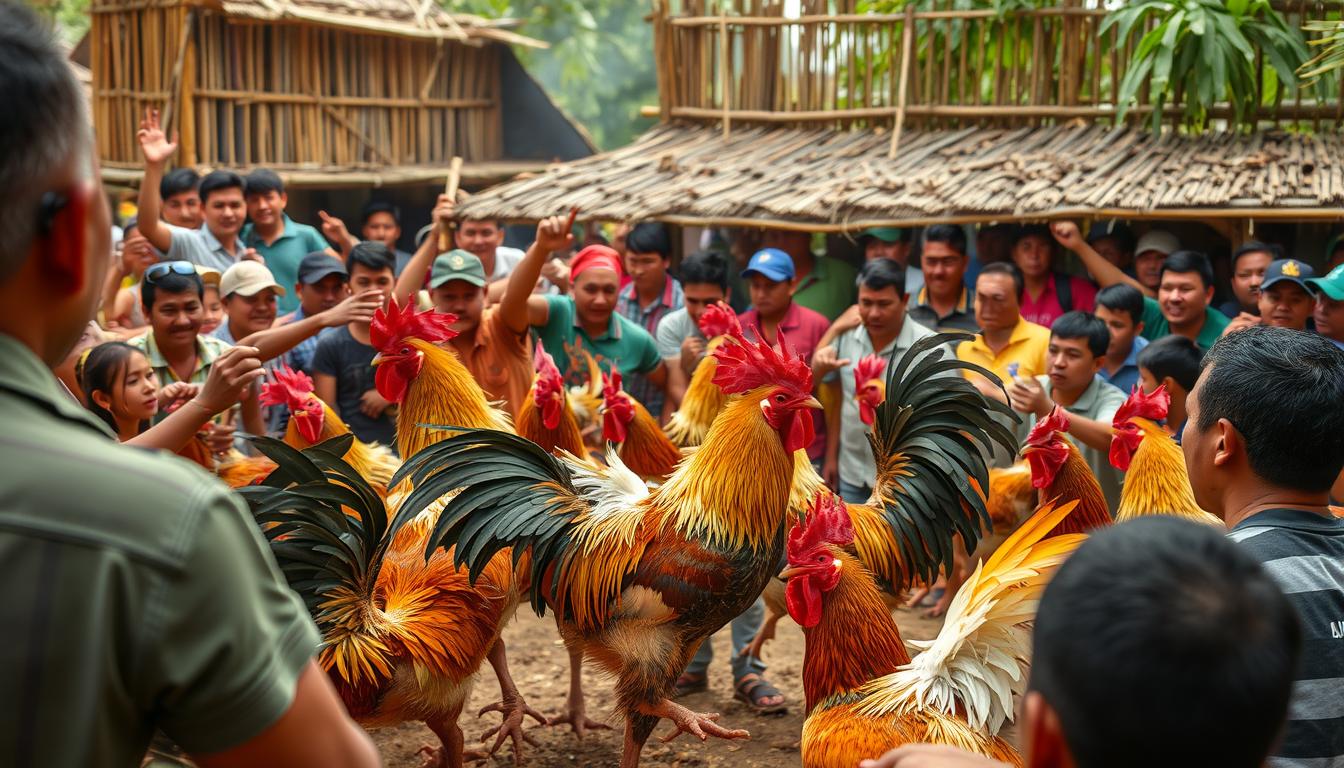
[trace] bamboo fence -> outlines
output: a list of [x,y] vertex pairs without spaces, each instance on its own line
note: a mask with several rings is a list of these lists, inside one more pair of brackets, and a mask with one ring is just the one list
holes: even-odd
[[[500,161],[503,155],[500,103],[500,34],[527,40],[493,27],[470,27],[421,14],[417,24],[414,7],[396,3],[373,7],[382,16],[345,18],[341,23],[320,24],[294,18],[327,18],[343,7],[334,3],[265,3],[253,14],[246,3],[227,3],[233,14],[178,3],[137,0],[94,0],[91,31],[92,100],[99,152],[105,166],[113,171],[139,169],[142,164],[135,132],[145,106],[160,107],[182,139],[178,163],[194,166],[241,168],[264,166],[283,171],[313,173],[445,166],[454,155],[474,164]],[[265,21],[267,12],[283,21]],[[408,26],[422,34],[403,34]]]

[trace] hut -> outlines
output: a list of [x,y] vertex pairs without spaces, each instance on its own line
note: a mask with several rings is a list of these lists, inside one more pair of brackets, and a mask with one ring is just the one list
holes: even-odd
[[[851,234],[871,226],[920,226],[935,222],[1023,221],[1065,217],[1182,220],[1212,227],[1232,243],[1279,220],[1319,230],[1305,239],[1315,241],[1344,214],[1340,93],[1321,100],[1310,91],[1281,89],[1277,103],[1255,114],[1257,130],[1144,131],[1156,108],[1144,100],[1117,124],[1116,95],[1144,27],[1121,37],[1115,26],[1104,28],[1106,5],[1073,0],[1023,7],[936,0],[899,4],[899,13],[859,12],[855,0],[721,0],[656,0],[652,21],[659,86],[658,125],[629,146],[497,186],[471,200],[467,212],[530,220],[576,205],[589,217],[617,220],[648,217],[690,226],[735,225]],[[1276,4],[1292,26],[1341,9],[1338,2]],[[1183,105],[1164,104],[1158,119],[1174,124]],[[1209,116],[1214,129],[1231,114],[1217,109]],[[1269,68],[1268,57],[1256,56],[1259,72]]]
[[[292,188],[329,192],[338,189],[409,185],[422,206],[429,186],[442,188],[445,170],[454,156],[463,157],[463,185],[479,185],[592,153],[595,148],[583,129],[565,117],[520,64],[511,47],[543,45],[512,30],[516,22],[446,12],[431,0],[93,0],[91,29],[81,50],[92,75],[91,106],[105,182],[134,185],[142,172],[136,132],[143,108],[157,106],[180,137],[179,164],[205,168],[274,168]],[[359,194],[316,194],[316,203],[334,196],[355,200]]]

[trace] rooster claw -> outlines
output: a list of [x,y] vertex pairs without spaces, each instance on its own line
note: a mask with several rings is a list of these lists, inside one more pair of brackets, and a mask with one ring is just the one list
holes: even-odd
[[668,735],[660,738],[661,743],[669,743],[684,733],[696,736],[703,742],[711,736],[731,740],[751,738],[749,732],[742,729],[728,729],[716,723],[721,716],[717,713],[702,714],[694,712],[669,700],[664,700],[651,714],[670,719],[677,729]]
[[517,699],[502,701],[486,706],[479,711],[478,716],[483,716],[489,712],[499,712],[502,716],[502,723],[487,730],[481,737],[481,742],[488,742],[492,736],[496,739],[484,756],[493,756],[507,739],[511,740],[515,764],[519,764],[523,759],[523,741],[534,746],[541,746],[523,729],[528,715],[542,725],[547,725],[547,720],[543,715],[529,706],[522,698]]
[[[451,765],[451,761],[448,760],[442,747],[433,745],[424,745],[415,753],[422,758],[420,768],[443,768]],[[481,761],[486,759],[490,756],[485,752],[474,750],[462,749],[461,763]]]
[[582,741],[587,731],[604,730],[613,730],[609,724],[588,718],[583,710],[571,710],[564,714],[555,716],[547,719],[546,726],[569,724],[578,740]]

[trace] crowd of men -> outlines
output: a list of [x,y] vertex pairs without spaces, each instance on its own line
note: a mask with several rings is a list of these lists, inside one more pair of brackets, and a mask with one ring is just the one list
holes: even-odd
[[[744,261],[710,250],[686,254],[674,271],[672,234],[659,223],[638,223],[570,255],[564,234],[542,236],[524,252],[503,247],[499,222],[456,218],[456,200],[440,197],[414,252],[401,251],[400,211],[382,202],[364,207],[357,236],[324,212],[317,228],[292,220],[282,179],[273,172],[164,170],[176,149],[150,110],[139,129],[146,166],[137,215],[115,252],[79,87],[46,31],[25,8],[0,2],[0,99],[27,107],[1,115],[0,332],[1,463],[0,574],[17,587],[0,609],[13,633],[0,660],[6,691],[0,750],[15,765],[133,765],[159,728],[205,765],[376,765],[369,738],[351,722],[314,657],[318,639],[304,605],[287,589],[241,500],[205,473],[163,451],[204,429],[219,454],[238,448],[234,432],[280,433],[288,414],[251,396],[266,370],[283,364],[311,374],[317,392],[362,439],[392,444],[396,410],[374,388],[370,326],[374,311],[394,299],[457,315],[452,347],[489,395],[515,413],[532,382],[531,345],[543,343],[571,384],[584,382],[587,351],[607,370],[619,370],[653,414],[671,415],[707,345],[695,322],[712,302],[734,302],[748,337],[788,342],[812,365],[825,408],[809,455],[828,482],[849,500],[868,497],[874,472],[856,402],[854,367],[868,353],[884,357],[940,330],[969,333],[950,353],[995,373],[1004,386],[976,377],[976,385],[1022,414],[1024,431],[1057,404],[1072,413],[1070,432],[1114,506],[1124,479],[1107,461],[1111,418],[1131,387],[1165,385],[1174,397],[1166,426],[1183,447],[1196,500],[1231,529],[1227,538],[1166,518],[1121,526],[1089,541],[1060,571],[1041,604],[1030,692],[1024,702],[1023,746],[1028,765],[1246,765],[1319,766],[1344,761],[1344,569],[1344,523],[1328,511],[1344,462],[1344,248],[1332,250],[1324,275],[1267,243],[1246,243],[1233,256],[1232,300],[1217,308],[1210,259],[1157,229],[1135,240],[1123,225],[986,227],[976,231],[974,254],[961,226],[867,230],[862,265],[815,253],[807,232],[766,231]],[[783,704],[759,662],[734,655],[734,676],[762,712]],[[880,758],[884,765],[984,765],[978,758],[915,747]],[[753,634],[760,614],[750,612],[732,626],[735,651]],[[684,691],[704,687],[707,653],[677,683]],[[1086,275],[1061,270],[1063,252],[1074,254]]]

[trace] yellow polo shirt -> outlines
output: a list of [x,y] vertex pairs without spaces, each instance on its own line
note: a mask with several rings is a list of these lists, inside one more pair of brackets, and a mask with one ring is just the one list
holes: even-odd
[[[993,372],[1005,383],[1011,380],[1008,369],[1010,364],[1018,363],[1018,378],[1034,377],[1046,373],[1046,357],[1050,336],[1048,328],[1021,319],[1012,332],[1009,342],[996,354],[989,348],[982,334],[977,334],[973,340],[962,342],[957,349],[957,355],[960,360],[979,365]],[[967,370],[967,377],[973,374]]]

